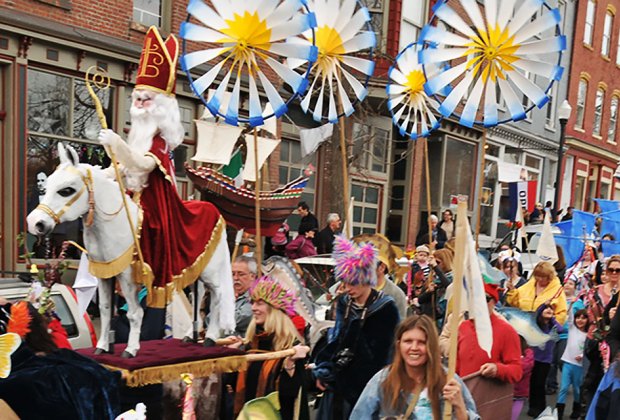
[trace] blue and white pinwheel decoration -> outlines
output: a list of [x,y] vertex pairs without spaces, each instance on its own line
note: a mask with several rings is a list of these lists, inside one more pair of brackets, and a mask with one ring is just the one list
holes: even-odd
[[[445,117],[453,115],[460,116],[460,124],[471,127],[475,123],[489,127],[505,122],[522,120],[534,106],[541,108],[549,101],[547,94],[554,82],[560,80],[564,69],[560,65],[561,53],[566,47],[566,37],[560,34],[560,13],[558,9],[551,9],[544,0],[482,0],[458,0],[465,12],[458,12],[449,5],[449,0],[440,0],[433,9],[434,14],[429,23],[423,29],[420,39],[426,43],[419,58],[426,72],[426,65],[433,64],[449,68],[432,77],[428,73],[425,91],[430,95],[437,95],[446,87],[450,87],[450,93],[442,99],[439,111]],[[504,103],[510,118],[500,120],[497,109]],[[523,97],[531,101],[531,105],[523,105]],[[464,101],[463,108],[458,107]],[[532,81],[534,75],[537,82]]]
[[[313,63],[317,56],[317,49],[312,42],[304,43],[294,42],[296,36],[308,32],[313,40],[316,21],[313,13],[309,13],[304,0],[211,0],[212,7],[199,0],[191,0],[188,6],[188,20],[181,25],[180,35],[183,40],[183,54],[180,61],[187,74],[194,92],[214,115],[222,117],[230,124],[247,123],[255,127],[263,124],[264,120],[273,116],[279,117],[287,112],[287,104],[307,89],[309,69],[303,75],[282,64],[282,59],[301,59]],[[249,90],[249,118],[239,116],[241,83],[246,77]],[[264,73],[270,69],[293,91],[286,99]],[[192,52],[186,51],[186,40],[208,43],[205,49]],[[189,71],[203,64],[213,66],[195,80]],[[259,85],[265,95],[274,112],[266,112],[259,98]],[[205,99],[204,93],[210,88],[216,90],[209,100]],[[231,96],[227,106],[223,105],[228,92]],[[191,17],[195,18],[200,24],[190,22]],[[220,74],[224,74],[220,80],[216,80]]]
[[[401,135],[409,137],[414,140],[420,137],[424,137],[439,126],[440,122],[433,112],[438,110],[439,104],[434,98],[428,96],[424,91],[424,84],[426,80],[422,66],[418,61],[418,54],[421,49],[420,44],[412,43],[399,53],[388,73],[389,81],[386,87],[388,99],[388,108],[392,116],[393,123],[398,127]],[[431,75],[437,72],[431,70],[431,65],[426,69]]]
[[[315,121],[336,123],[340,117],[351,115],[354,111],[354,104],[367,96],[367,84],[374,71],[374,61],[372,61],[372,52],[376,44],[376,37],[370,25],[370,14],[367,8],[360,4],[358,0],[308,0],[308,7],[316,14],[317,26],[315,35],[316,45],[318,49],[318,58],[314,64],[309,64],[311,85],[300,104],[305,113],[311,112]],[[308,60],[287,59],[290,68],[297,68],[304,65]],[[310,32],[305,32],[302,44],[308,46],[312,40]],[[369,50],[369,60],[355,55],[364,50]],[[358,80],[358,73],[364,80]],[[294,42],[300,42],[298,37]]]

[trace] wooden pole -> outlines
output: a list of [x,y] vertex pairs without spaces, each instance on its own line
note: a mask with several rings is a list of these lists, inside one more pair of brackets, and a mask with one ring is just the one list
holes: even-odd
[[[454,269],[452,303],[452,316],[449,324],[450,338],[448,371],[447,380],[454,378],[456,366],[458,337],[458,332],[460,321],[461,299],[463,284],[463,273],[464,269],[467,221],[467,202],[459,200],[457,211],[455,255],[453,266]],[[446,402],[444,414],[444,420],[448,420],[452,419],[452,405]]]
[[347,231],[344,235],[351,236],[352,234],[352,227],[349,218],[349,190],[348,167],[347,146],[345,130],[345,120],[342,115],[339,119],[340,141],[342,174],[343,178],[343,202],[344,206],[343,213],[343,220],[346,220]]
[[231,262],[234,262],[238,254],[239,247],[244,231],[244,229],[239,229],[236,234],[234,247],[233,252],[231,258]]
[[[341,162],[343,181],[343,202],[344,206],[343,213],[343,219],[345,222],[346,231],[342,232],[348,237],[352,237],[352,220],[349,220],[349,202],[350,196],[348,170],[348,149],[345,130],[345,119],[340,94],[340,90],[336,89],[337,94],[336,99],[337,111],[340,116],[338,121],[340,137]],[[338,78],[341,78],[341,73],[338,67]]]
[[484,179],[485,156],[486,144],[486,130],[484,130],[482,137],[481,150],[478,154],[479,158],[481,161],[479,177],[478,196],[477,206],[478,206],[475,229],[475,234],[476,248],[479,249],[479,237],[481,220],[482,200],[482,195]]
[[258,163],[258,138],[257,129],[256,126],[253,130],[254,144],[254,153],[255,175],[255,228],[256,232],[255,237],[255,244],[257,267],[257,273],[259,277],[262,275],[262,241],[261,234],[260,211],[260,193],[261,189],[260,182],[260,169]]
[[434,246],[432,238],[432,229],[430,220],[431,212],[431,203],[430,180],[429,155],[428,154],[428,139],[424,137],[424,150],[425,166],[426,188],[427,213],[427,218],[429,237],[429,247],[432,253]]

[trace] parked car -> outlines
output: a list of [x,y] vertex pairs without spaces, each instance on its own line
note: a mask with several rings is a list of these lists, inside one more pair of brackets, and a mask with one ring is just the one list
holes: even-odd
[[[62,326],[66,330],[71,346],[75,349],[94,347],[96,344],[96,336],[94,328],[88,313],[80,314],[75,293],[71,287],[57,283],[52,286],[50,295],[55,305],[55,310],[60,319]],[[0,295],[9,301],[13,302],[25,299],[30,289],[30,282],[17,278],[0,278]]]

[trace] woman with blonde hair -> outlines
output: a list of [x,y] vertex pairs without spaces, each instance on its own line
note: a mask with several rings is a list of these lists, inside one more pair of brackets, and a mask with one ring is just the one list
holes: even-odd
[[304,370],[304,360],[310,348],[303,345],[303,340],[290,317],[295,314],[296,297],[275,280],[267,276],[262,276],[250,289],[253,317],[248,327],[245,338],[228,337],[235,341],[229,347],[242,347],[249,353],[258,353],[278,351],[292,348],[296,350],[295,354],[285,358],[251,363],[247,370],[237,373],[234,401],[234,416],[240,412],[245,402],[268,395],[277,390],[280,407],[281,419],[293,419],[297,405],[302,411],[298,418],[309,418],[306,392],[303,388]]
[[389,417],[405,420],[418,419],[428,419],[441,420],[446,402],[452,404],[453,412],[452,418],[460,420],[467,419],[479,419],[473,399],[469,391],[457,375],[449,381],[441,363],[437,331],[432,320],[424,315],[413,315],[402,322],[397,328],[393,360],[391,364],[377,373],[366,386],[350,417],[357,420],[371,420]]
[[542,304],[547,304],[554,308],[554,316],[558,323],[562,324],[566,321],[567,315],[567,307],[566,298],[561,284],[554,267],[550,262],[539,262],[535,267],[528,282],[517,288],[516,285],[509,282],[506,283],[506,304],[513,307],[516,307],[524,311],[535,312]]

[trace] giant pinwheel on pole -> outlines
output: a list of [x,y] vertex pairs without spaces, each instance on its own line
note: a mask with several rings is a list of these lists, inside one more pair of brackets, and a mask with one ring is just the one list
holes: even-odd
[[[314,120],[318,122],[340,123],[340,142],[344,188],[344,218],[350,230],[348,214],[349,208],[349,193],[347,143],[345,135],[344,118],[352,114],[356,103],[364,100],[368,93],[367,88],[368,82],[374,71],[373,50],[376,45],[376,38],[370,23],[370,12],[357,0],[308,0],[308,6],[316,15],[317,29],[315,35],[318,57],[314,64],[302,59],[292,58],[287,60],[292,69],[306,65],[310,73],[310,87],[301,102],[302,109],[307,113],[311,112]],[[312,42],[311,32],[304,32],[305,39],[296,39],[295,41],[307,46]],[[368,58],[357,56],[362,51],[368,51]]]
[[[213,115],[223,118],[228,124],[235,125],[245,123],[254,128],[254,150],[258,150],[257,126],[264,124],[265,119],[282,116],[287,110],[287,104],[307,90],[309,69],[301,74],[281,63],[285,59],[299,59],[313,63],[318,55],[314,43],[303,43],[295,42],[296,37],[303,33],[309,32],[314,40],[315,16],[310,13],[305,0],[211,0],[212,7],[199,0],[191,0],[187,9],[189,16],[181,27],[180,35],[183,40],[183,53],[180,62],[189,79],[192,89]],[[258,153],[255,153],[255,193],[257,261],[262,259],[260,220],[260,168],[258,164]],[[285,95],[274,86],[265,72],[274,72],[293,92]],[[248,117],[240,116],[242,83],[247,84],[249,109]],[[206,43],[206,48],[188,52],[186,40]],[[208,89],[216,89],[208,101],[204,95]],[[229,93],[231,97],[226,107],[224,99]],[[204,72],[200,71],[203,64],[210,68]],[[261,93],[267,100],[265,105],[261,102]],[[202,75],[194,79],[192,72]],[[192,18],[199,22],[192,22]]]
[[[418,57],[426,73],[428,64],[439,65],[448,69],[433,76],[426,74],[425,92],[441,101],[439,111],[444,117],[458,116],[460,124],[469,127],[478,124],[489,127],[508,122],[522,120],[535,107],[542,108],[549,100],[547,94],[555,81],[560,80],[564,69],[560,66],[561,53],[566,47],[566,38],[561,34],[559,9],[553,9],[543,0],[529,0],[521,2],[514,0],[459,0],[465,13],[459,13],[449,5],[449,0],[440,0],[433,9],[434,15],[422,31],[420,39],[425,44]],[[499,109],[503,103],[510,115],[500,120]],[[447,86],[451,92],[444,98],[438,98]],[[529,99],[530,105],[523,106],[523,96]],[[535,75],[537,84],[529,78]],[[544,88],[538,87],[544,80]],[[465,106],[460,107],[462,100]]]
[[[423,28],[419,42],[423,44],[417,58],[424,72],[424,92],[441,104],[437,109],[443,117],[457,117],[461,125],[471,128],[474,124],[490,127],[509,122],[522,120],[535,107],[542,108],[549,100],[548,94],[554,82],[560,80],[564,69],[560,65],[562,52],[566,47],[566,38],[561,34],[560,21],[560,10],[551,8],[545,0],[457,0],[438,0],[429,23]],[[454,376],[456,360],[456,344],[452,342],[449,358],[449,379]],[[455,341],[458,334],[458,317],[454,316],[450,328]],[[409,123],[395,121],[404,132],[422,134],[414,129],[408,130]],[[401,85],[410,88],[414,79],[404,79],[396,73]],[[452,418],[452,408],[449,404],[444,411],[444,418]],[[463,259],[462,248],[457,245],[455,260]],[[500,111],[505,105],[506,115],[500,115]],[[414,111],[414,118],[423,114]],[[432,67],[438,67],[442,70],[434,72]],[[460,7],[454,8],[449,5],[456,3]],[[532,75],[536,77],[536,84],[531,79]],[[397,104],[390,107],[394,110]]]

